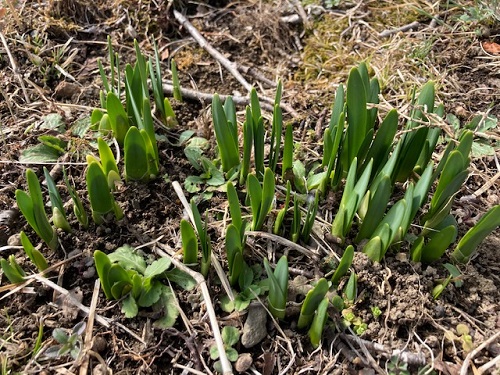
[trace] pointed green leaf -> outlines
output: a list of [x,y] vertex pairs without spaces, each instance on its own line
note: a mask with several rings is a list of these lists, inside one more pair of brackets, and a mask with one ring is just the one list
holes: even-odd
[[118,166],[117,168],[116,160],[112,151],[108,144],[101,138],[99,136],[98,141],[98,145],[99,155],[104,172],[106,176],[112,171],[119,175]]
[[459,242],[451,256],[454,261],[461,263],[466,263],[474,253],[478,245],[494,230],[500,225],[500,205],[496,205],[485,214],[481,218],[464,236]]
[[344,290],[347,300],[353,303],[357,297],[357,276],[355,272],[351,272],[350,277],[348,281]]
[[293,128],[291,124],[286,125],[285,135],[284,146],[282,166],[282,176],[285,180],[288,173],[293,167]]
[[88,167],[86,175],[86,182],[94,220],[96,224],[100,224],[104,221],[101,217],[114,210],[114,200],[110,192],[107,179],[100,165],[95,162],[91,162]]
[[101,282],[101,285],[103,289],[107,299],[112,299],[113,297],[111,293],[111,287],[108,276],[109,269],[111,268],[111,262],[106,254],[99,250],[94,251],[94,261],[98,276]]
[[382,219],[387,208],[391,193],[392,185],[391,179],[388,175],[384,175],[378,184],[375,192],[369,200],[368,210],[367,211],[356,238],[356,243],[363,239],[370,237],[377,227]]
[[333,286],[338,286],[340,281],[340,278],[346,274],[348,270],[352,263],[354,255],[354,247],[350,244],[345,250],[340,261],[338,266],[332,276],[331,281]]
[[367,121],[367,111],[366,102],[367,104],[366,91],[361,76],[357,68],[352,68],[348,78],[346,95],[347,113],[347,120],[348,124],[347,131],[347,147],[346,151],[347,155],[347,163],[350,164],[357,154],[365,137],[367,131],[366,127]]
[[398,122],[398,115],[397,110],[393,109],[385,117],[378,130],[372,145],[371,145],[365,160],[374,160],[373,173],[374,174],[379,170],[387,159],[397,130]]
[[270,168],[266,168],[265,170],[262,191],[262,195],[261,206],[259,210],[259,216],[258,221],[256,225],[252,230],[260,230],[262,227],[266,218],[270,211],[275,197],[275,177],[273,173]]
[[4,274],[11,283],[16,284],[24,282],[24,278],[25,274],[17,263],[15,259],[14,255],[10,255],[8,261],[3,258],[0,259],[0,266]]
[[423,236],[419,236],[414,242],[410,250],[410,256],[413,262],[420,262],[422,258],[422,252],[424,245],[425,238]]
[[228,172],[232,168],[240,164],[238,145],[234,143],[233,132],[230,126],[227,119],[219,97],[216,93],[212,101],[212,114],[215,134],[224,172]]
[[257,224],[259,220],[260,211],[262,199],[262,189],[260,184],[257,178],[253,173],[247,177],[247,193],[249,196],[252,215],[253,220],[252,221],[252,230],[258,230]]
[[308,333],[312,347],[317,348],[320,344],[322,335],[326,322],[328,316],[327,313],[328,303],[328,299],[326,296],[319,305]]
[[249,173],[250,168],[250,164],[251,154],[253,142],[253,124],[252,120],[250,107],[246,106],[246,112],[245,121],[243,125],[243,156],[241,169],[239,182],[242,186],[245,182]]
[[308,292],[302,305],[300,314],[297,326],[300,329],[307,327],[313,319],[314,313],[317,309],[320,303],[324,298],[329,289],[328,283],[325,278],[321,278],[317,283],[315,287]]
[[453,242],[457,235],[457,229],[455,225],[451,225],[444,228],[439,231],[440,232],[435,233],[430,237],[430,241],[425,245],[423,247],[421,251],[421,261],[424,263],[431,263],[438,260],[442,257],[449,245]]
[[135,127],[131,127],[127,133],[125,139],[124,152],[125,178],[128,180],[147,180],[149,177],[149,169],[148,158],[146,149],[146,145],[140,131]]
[[190,223],[186,220],[182,218],[180,225],[181,238],[182,244],[183,256],[183,260],[184,264],[196,264],[198,256],[198,243],[196,235],[194,230]]
[[230,180],[227,184],[227,196],[228,200],[231,219],[232,223],[240,232],[243,228],[243,224],[239,199],[235,187]]
[[124,108],[116,94],[112,92],[108,92],[106,100],[106,107],[110,125],[114,136],[119,144],[123,146],[124,139],[126,134],[129,127],[129,123],[127,114]]
[[[383,246],[381,238],[379,236],[375,236],[370,239],[368,243],[364,246],[362,252],[366,254],[371,260],[375,262],[375,261],[379,262],[382,259],[383,255]],[[385,224],[385,225],[388,231],[390,229],[389,228],[388,224]]]

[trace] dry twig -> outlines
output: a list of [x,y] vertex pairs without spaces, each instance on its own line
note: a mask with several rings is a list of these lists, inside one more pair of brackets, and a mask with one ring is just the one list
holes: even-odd
[[418,28],[421,24],[417,21],[415,21],[409,24],[405,25],[404,25],[398,28],[383,31],[378,34],[379,37],[382,38],[388,37],[399,32],[405,32],[414,29]]
[[[212,265],[215,269],[218,276],[226,293],[229,297],[232,302],[235,298],[230,285],[229,281],[218,260],[216,256],[212,250],[211,259]],[[172,184],[176,193],[188,214],[190,220],[196,231],[196,226],[191,208],[178,181],[174,181]]]
[[[187,30],[200,46],[204,49],[233,75],[243,86],[249,93],[253,86],[242,76],[238,69],[237,64],[229,60],[210,44],[201,34],[189,21],[186,17],[174,9],[174,15],[176,18]],[[280,106],[294,117],[299,117],[298,113],[290,106],[285,103],[280,103]],[[260,100],[274,107],[274,99],[264,96],[260,96]]]
[[[225,350],[217,320],[213,306],[210,293],[205,278],[199,273],[192,270],[181,262],[180,262],[170,255],[160,249],[156,249],[156,252],[161,256],[168,257],[177,268],[194,278],[201,290],[206,307],[215,342],[219,353],[219,357],[224,375],[231,375],[233,372]],[[158,246],[168,251],[168,247],[158,242]]]
[[406,350],[391,350],[385,346],[381,344],[365,340],[358,337],[354,335],[348,335],[341,332],[340,337],[344,340],[355,343],[362,348],[363,345],[368,351],[373,352],[380,354],[386,358],[390,358],[396,356],[402,361],[410,365],[421,366],[426,365],[426,359],[423,353],[416,353],[410,352]]
[[187,30],[200,46],[204,49],[213,57],[223,65],[243,86],[248,92],[252,89],[252,85],[241,75],[236,67],[235,63],[230,61],[225,57],[206,40],[195,27],[191,24],[187,18],[178,11],[174,10],[174,16]]
[[19,75],[19,70],[17,66],[17,64],[10,50],[7,42],[3,33],[3,32],[0,31],[0,38],[9,58],[9,59],[13,72],[20,84],[25,100],[26,103],[29,104],[31,103],[26,88],[24,84],[23,78],[20,73]]
[[93,293],[90,307],[90,311],[88,316],[86,328],[85,333],[85,338],[84,345],[82,351],[81,357],[80,375],[86,375],[88,370],[89,360],[89,351],[91,350],[93,343],[93,332],[95,316],[95,313],[97,305],[100,288],[100,280],[96,278],[94,285]]
[[252,236],[258,238],[265,238],[281,244],[281,245],[289,247],[314,260],[319,260],[319,256],[315,253],[310,250],[299,245],[287,239],[280,236],[274,235],[274,234],[261,231],[247,231],[244,233],[248,236]]
[[[194,100],[199,100],[204,102],[208,101],[212,101],[214,95],[209,93],[203,92],[181,87],[180,89],[182,96]],[[249,98],[240,96],[231,96],[233,100],[236,105],[245,106],[249,104],[250,102]],[[163,89],[164,93],[169,95],[173,95],[173,85],[167,83],[163,83]],[[273,111],[273,106],[267,103],[261,103],[261,107],[271,112]],[[229,95],[219,95],[222,102],[224,102]]]
[[461,368],[460,375],[466,375],[468,372],[468,368],[470,363],[475,356],[482,350],[495,341],[500,338],[500,331],[498,331],[492,336],[476,348],[470,352],[469,353],[466,357],[463,363]]
[[[37,281],[48,286],[59,293],[65,296],[67,301],[76,307],[83,312],[88,315],[90,314],[90,308],[78,302],[68,290],[60,286],[39,274],[33,276]],[[107,328],[109,328],[111,324],[113,324],[120,328],[130,335],[143,344],[146,344],[139,336],[134,333],[129,329],[120,323],[115,322],[110,319],[97,314],[95,314],[95,321]]]

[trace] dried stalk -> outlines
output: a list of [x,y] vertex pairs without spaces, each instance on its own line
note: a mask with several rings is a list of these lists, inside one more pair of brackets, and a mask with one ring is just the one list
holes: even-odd
[[25,99],[26,104],[31,104],[26,88],[24,84],[23,78],[20,73],[19,75],[19,70],[17,66],[17,64],[10,50],[7,42],[3,33],[3,32],[0,31],[0,38],[9,58],[10,63],[14,74],[19,82]]
[[[174,15],[177,20],[187,30],[200,46],[204,49],[233,75],[243,86],[249,93],[253,86],[243,77],[239,71],[236,63],[229,60],[210,44],[190,22],[187,18],[178,11],[174,10]],[[285,103],[280,103],[280,106],[294,117],[299,117],[297,112],[292,107]],[[261,101],[268,103],[273,107],[274,105],[274,100],[265,96],[260,96]]]
[[[198,272],[194,271],[165,252],[156,248],[156,252],[161,256],[169,258],[176,267],[182,271],[190,275],[198,284],[201,290],[206,307],[213,334],[219,354],[223,375],[232,375],[233,373],[232,368],[227,356],[222,339],[217,319],[212,302],[210,293],[204,277]],[[169,250],[168,246],[158,243],[157,245],[167,251]]]

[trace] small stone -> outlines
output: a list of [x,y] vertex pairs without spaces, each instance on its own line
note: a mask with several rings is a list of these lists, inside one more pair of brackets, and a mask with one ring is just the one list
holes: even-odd
[[469,115],[466,109],[462,106],[458,105],[455,109],[455,114],[460,117],[464,117],[464,118],[469,116]]
[[406,262],[408,261],[408,257],[406,253],[400,252],[401,253],[397,253],[395,256],[396,259],[401,262]]
[[93,267],[89,267],[87,270],[83,271],[82,276],[85,279],[89,279],[94,277],[96,273],[96,271],[95,267],[91,266]]
[[439,339],[435,336],[433,335],[431,335],[427,337],[426,342],[429,347],[434,348],[438,348],[440,344],[440,343]]
[[63,81],[59,83],[55,89],[54,96],[57,99],[71,99],[74,95],[78,95],[81,91],[81,87],[77,84],[64,81]]
[[241,343],[245,348],[249,348],[254,346],[264,339],[267,335],[267,330],[266,326],[267,318],[266,311],[263,306],[259,304],[249,305],[248,315],[243,328],[243,333],[241,339]]
[[248,370],[253,363],[253,361],[252,357],[250,353],[243,353],[241,354],[240,354],[235,364],[235,370],[240,373],[242,373]]
[[102,353],[106,350],[107,346],[107,341],[101,336],[96,336],[94,339],[92,347],[93,352]]
[[439,305],[436,305],[434,309],[434,317],[437,318],[441,318],[445,316],[445,312],[446,312],[444,307]]
[[8,246],[21,246],[20,234],[18,233],[13,235],[12,235],[8,238],[7,242]]
[[99,364],[95,366],[92,373],[95,375],[107,375],[112,374],[108,367],[102,364]]

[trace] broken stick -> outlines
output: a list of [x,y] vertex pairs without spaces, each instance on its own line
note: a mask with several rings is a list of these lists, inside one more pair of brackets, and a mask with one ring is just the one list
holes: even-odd
[[[253,86],[242,76],[238,69],[236,64],[225,57],[206,40],[196,28],[196,27],[192,25],[188,19],[178,11],[174,10],[174,15],[177,20],[187,30],[200,46],[204,49],[233,75],[243,86],[249,93],[252,90]],[[280,103],[280,107],[286,111],[294,117],[299,117],[298,113],[289,105],[285,103]],[[274,106],[274,99],[264,96],[260,96],[260,100],[268,104],[273,108]]]

